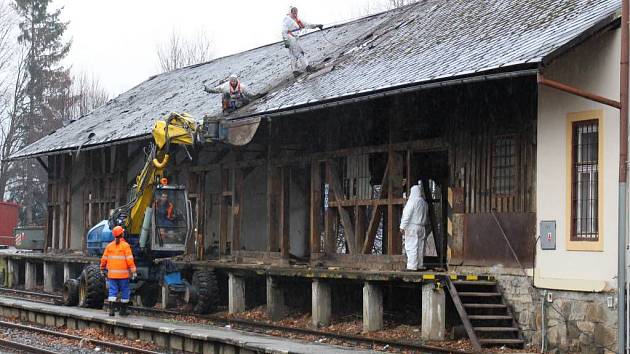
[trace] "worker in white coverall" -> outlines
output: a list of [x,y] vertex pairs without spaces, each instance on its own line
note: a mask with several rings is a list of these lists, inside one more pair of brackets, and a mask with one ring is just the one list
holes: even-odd
[[426,227],[428,220],[428,204],[421,195],[420,187],[416,185],[411,188],[409,197],[403,210],[400,226],[400,231],[405,239],[405,247],[407,258],[407,270],[414,271],[414,270],[425,269],[423,263],[423,258],[426,245],[427,232]]
[[282,37],[286,48],[288,49],[292,59],[291,63],[293,72],[296,77],[305,71],[312,72],[313,68],[309,64],[308,60],[305,55],[305,53],[300,44],[299,38],[300,32],[304,29],[312,29],[316,28],[323,29],[323,25],[319,24],[312,24],[301,21],[298,16],[298,9],[295,7],[290,7],[290,10],[284,19],[282,25]]

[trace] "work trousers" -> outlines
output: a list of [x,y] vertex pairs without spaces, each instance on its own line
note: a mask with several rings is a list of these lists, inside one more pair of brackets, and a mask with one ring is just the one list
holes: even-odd
[[305,53],[300,44],[298,38],[291,36],[287,39],[288,49],[292,58],[291,62],[292,70],[301,72],[305,71],[309,63],[305,55]]
[[121,298],[121,303],[128,303],[130,299],[130,292],[129,279],[111,279],[107,278],[108,288],[108,302],[112,303],[116,301],[119,293]]
[[412,270],[416,270],[424,266],[423,263],[423,259],[426,246],[426,242],[427,234],[425,226],[417,225],[408,225],[405,229],[405,249],[407,257],[407,269]]

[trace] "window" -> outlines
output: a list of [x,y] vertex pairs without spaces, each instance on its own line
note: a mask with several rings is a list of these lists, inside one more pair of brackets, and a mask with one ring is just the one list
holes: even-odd
[[517,160],[516,153],[515,136],[499,136],[494,138],[492,153],[492,187],[494,195],[509,195],[514,194],[515,190]]
[[598,120],[573,121],[572,127],[571,164],[572,168],[571,189],[571,241],[599,241],[598,199],[599,140],[599,124]]

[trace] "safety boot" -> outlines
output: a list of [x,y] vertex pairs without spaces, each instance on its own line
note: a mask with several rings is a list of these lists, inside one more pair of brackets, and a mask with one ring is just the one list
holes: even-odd
[[109,305],[109,316],[113,317],[114,315],[115,317],[116,303],[117,302],[111,302]]
[[122,316],[128,316],[128,303],[121,303],[120,306],[119,315]]

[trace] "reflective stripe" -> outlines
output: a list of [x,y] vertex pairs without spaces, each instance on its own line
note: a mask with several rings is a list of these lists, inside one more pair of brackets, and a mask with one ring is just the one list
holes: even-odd
[[115,302],[117,299],[117,297],[108,297],[108,300],[111,304],[111,302]]
[[111,255],[106,257],[109,259],[116,259],[123,260],[127,258],[126,256],[113,256]]
[[121,301],[119,302],[124,303],[128,303],[129,301],[129,299],[121,299]]
[[126,259],[133,259],[133,256],[131,255],[127,256],[126,255]]
[[130,272],[126,269],[122,270],[118,269],[109,269],[108,272],[114,274],[120,274],[127,273]]

